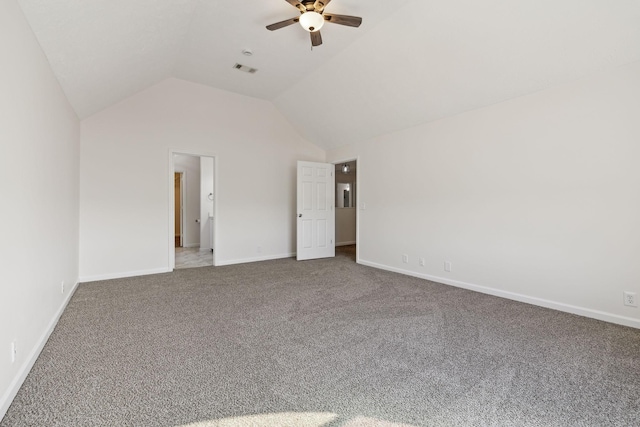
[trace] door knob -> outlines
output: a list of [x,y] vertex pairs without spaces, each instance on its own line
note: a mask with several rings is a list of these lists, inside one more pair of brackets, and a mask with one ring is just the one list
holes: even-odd
[[302,214],[298,214],[298,217],[302,217]]

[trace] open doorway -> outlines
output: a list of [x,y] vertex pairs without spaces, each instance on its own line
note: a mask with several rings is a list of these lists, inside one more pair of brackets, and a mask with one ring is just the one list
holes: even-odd
[[184,246],[184,227],[183,223],[185,206],[184,199],[184,186],[185,182],[184,177],[184,173],[180,172],[174,172],[174,216],[175,214],[174,225],[175,229],[174,236],[174,245],[176,248]]
[[357,160],[353,159],[337,163],[335,163],[335,183],[336,187],[335,216],[335,226],[336,256],[342,256],[350,258],[355,262],[357,259],[357,193],[358,189],[357,172]]
[[170,268],[175,269],[211,266],[215,265],[214,259],[215,255],[215,158],[211,156],[170,151],[170,171],[172,176],[170,222],[171,241],[169,253]]

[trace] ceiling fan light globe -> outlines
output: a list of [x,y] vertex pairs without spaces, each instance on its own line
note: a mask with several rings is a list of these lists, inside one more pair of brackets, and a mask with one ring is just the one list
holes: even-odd
[[299,23],[306,31],[313,32],[320,30],[324,23],[324,17],[319,13],[313,11],[309,11],[304,13],[300,16]]

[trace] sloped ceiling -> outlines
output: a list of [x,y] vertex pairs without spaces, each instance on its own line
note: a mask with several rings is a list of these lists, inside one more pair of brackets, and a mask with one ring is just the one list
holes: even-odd
[[[298,15],[295,9],[284,0],[18,0],[71,104],[82,119],[171,76],[246,95],[271,100],[303,136],[326,150],[548,88],[614,67],[640,60],[640,3],[636,0],[461,0],[449,2],[426,0],[333,0],[326,11],[363,17],[363,25],[358,29],[328,24],[322,30],[324,44],[311,52],[309,35],[296,24],[270,33],[264,26]],[[232,68],[238,62],[260,70],[255,74],[245,74]],[[255,53],[250,58],[241,54],[246,47]]]

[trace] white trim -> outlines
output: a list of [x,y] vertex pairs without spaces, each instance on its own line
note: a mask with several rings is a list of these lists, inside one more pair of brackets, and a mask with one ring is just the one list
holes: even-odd
[[440,283],[499,297],[543,307],[612,323],[640,329],[640,319],[633,318],[577,306],[516,293],[479,285],[431,275],[418,273],[360,259],[358,259],[357,263],[368,266],[428,280]]
[[259,257],[249,258],[245,258],[233,260],[227,260],[218,262],[217,266],[221,266],[239,264],[255,262],[273,260],[287,258],[291,258],[296,256],[295,252],[283,254],[275,255],[270,255]]
[[125,278],[131,277],[148,275],[166,273],[174,271],[165,267],[161,268],[126,272],[116,273],[112,273],[100,275],[86,276],[80,277],[79,281],[83,283],[103,280],[107,280]]
[[336,242],[335,246],[337,247],[342,246],[352,245],[356,244],[356,241],[348,241],[344,242]]
[[0,420],[2,420],[23,383],[36,361],[58,322],[61,316],[78,286],[79,282],[76,282],[70,291],[66,296],[63,302],[32,350],[18,371],[18,375],[15,376],[8,389],[2,397],[0,401]]

